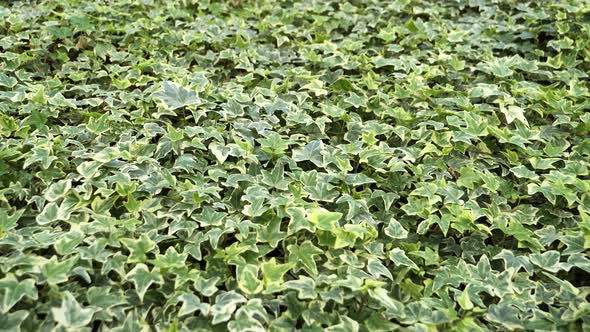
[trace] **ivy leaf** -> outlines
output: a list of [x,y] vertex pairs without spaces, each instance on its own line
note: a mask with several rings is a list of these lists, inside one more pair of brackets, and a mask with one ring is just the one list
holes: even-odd
[[288,235],[293,234],[301,230],[306,230],[312,232],[313,225],[309,222],[305,215],[307,211],[303,208],[299,207],[290,207],[286,209],[286,212],[290,218],[288,226]]
[[516,177],[521,178],[525,178],[535,180],[539,178],[539,176],[534,172],[530,170],[525,166],[521,165],[521,166],[514,167],[510,169]]
[[68,275],[78,260],[78,257],[76,256],[61,261],[60,262],[56,256],[52,256],[52,258],[46,261],[41,267],[41,271],[48,283],[53,284],[59,284],[68,281]]
[[207,315],[209,311],[209,305],[200,301],[199,297],[191,293],[184,293],[177,298],[183,303],[178,313],[179,318],[180,317],[192,314],[196,311],[200,311],[203,315]]
[[0,73],[0,86],[2,86],[10,89],[17,85],[17,81],[15,78],[7,76],[6,74],[2,73]]
[[265,289],[264,293],[268,294],[273,292],[280,291],[283,287],[283,276],[295,265],[292,262],[283,264],[277,264],[274,257],[268,261],[261,264],[261,269],[263,276],[264,287]]
[[462,294],[458,297],[457,301],[462,309],[465,310],[471,310],[475,307],[469,297],[469,293],[468,293],[467,289],[460,293]]
[[200,214],[196,216],[195,220],[202,226],[221,226],[225,217],[228,215],[223,212],[216,211],[209,206],[205,206]]
[[37,223],[41,225],[46,225],[58,220],[60,220],[59,213],[59,207],[56,203],[52,202],[44,206],[43,210],[36,218]]
[[563,269],[562,265],[563,264],[559,263],[560,259],[560,253],[556,251],[548,251],[541,254],[530,254],[530,262],[535,265],[540,267],[545,270],[555,273]]
[[327,210],[321,208],[313,209],[307,219],[317,228],[321,230],[328,231],[332,231],[336,229],[339,220],[342,218],[343,214],[338,212],[331,212]]
[[161,85],[162,90],[154,94],[155,97],[162,101],[165,107],[171,110],[194,105],[199,105],[201,101],[196,91],[187,88],[177,83],[169,81],[164,81]]
[[81,175],[86,178],[92,178],[96,176],[100,167],[103,163],[96,161],[87,161],[82,163],[76,168],[76,169],[80,175]]
[[367,270],[374,276],[378,278],[381,276],[385,276],[391,280],[393,280],[393,276],[389,270],[378,260],[374,259],[369,259],[367,265]]
[[53,202],[61,198],[66,195],[69,190],[70,190],[72,185],[70,180],[61,180],[50,185],[48,189],[46,191],[44,196],[46,200],[50,201],[48,202]]
[[373,289],[369,289],[368,294],[382,304],[389,312],[396,313],[401,313],[404,311],[404,307],[402,303],[390,297],[388,293],[383,287],[378,287]]
[[298,280],[293,280],[285,282],[284,284],[287,289],[292,289],[298,291],[298,298],[303,299],[315,299],[318,295],[316,291],[316,285],[313,279],[305,276],[301,276]]
[[231,149],[228,147],[214,142],[209,145],[209,149],[215,157],[219,162],[221,164],[223,164],[228,157],[230,153]]
[[40,163],[43,169],[48,169],[53,162],[53,161],[57,160],[57,156],[52,156],[49,148],[45,148],[36,147],[32,149],[32,155],[27,158],[24,163],[23,166],[24,169],[28,168],[31,165],[35,163]]
[[266,152],[272,155],[280,155],[285,153],[289,146],[290,142],[282,138],[282,136],[278,133],[273,131],[269,133],[263,138],[257,139],[260,144],[262,151]]
[[243,303],[247,301],[243,296],[234,291],[230,291],[219,294],[215,299],[215,303],[211,309],[211,313],[213,316],[212,324],[218,324],[227,321],[231,318],[231,315],[236,311],[237,305]]
[[328,94],[328,92],[324,87],[324,82],[320,80],[316,79],[313,80],[309,82],[309,83],[302,86],[301,89],[305,90],[309,90],[317,96],[323,96]]
[[145,262],[147,258],[146,254],[156,248],[156,243],[150,239],[148,235],[144,234],[139,237],[139,239],[125,238],[120,239],[120,242],[130,251],[130,255],[128,259],[128,263],[141,262]]
[[359,95],[353,92],[354,93],[351,93],[349,97],[345,98],[344,101],[349,104],[356,108],[359,108],[366,105],[366,100],[363,96],[359,96]]
[[487,316],[486,314],[487,319],[491,321],[499,324],[510,330],[523,329],[522,320],[519,318],[517,309],[509,305],[505,304],[493,304],[489,306]]
[[151,272],[145,264],[139,263],[130,271],[129,271],[125,277],[125,279],[133,282],[136,291],[139,297],[139,298],[143,303],[144,296],[150,286],[154,283],[158,284],[162,284],[164,280],[159,272],[155,267]]
[[317,266],[314,257],[325,253],[320,249],[313,245],[312,241],[305,241],[300,245],[290,245],[286,248],[289,252],[289,256],[288,261],[295,264],[301,264],[306,271],[312,276],[317,276],[318,272]]
[[336,325],[331,326],[325,329],[325,331],[332,332],[358,332],[360,327],[360,326],[357,322],[350,318],[345,316],[341,316],[340,319],[340,323]]
[[284,174],[284,168],[282,164],[279,163],[269,172],[265,170],[262,170],[262,176],[263,174],[262,182],[270,187],[274,188],[278,190],[287,190],[288,186],[291,181],[285,179]]
[[2,279],[0,279],[0,298],[2,299],[1,304],[1,312],[5,314],[18,302],[25,297],[27,297],[32,300],[37,300],[38,296],[37,288],[35,286],[35,281],[32,279],[25,279],[19,282],[13,274],[9,273]]
[[177,269],[185,267],[185,262],[189,255],[185,253],[179,254],[174,247],[169,247],[166,251],[164,255],[156,255],[156,258],[152,262],[153,265],[161,269],[173,269],[177,268]]
[[263,282],[260,280],[258,278],[259,269],[257,265],[250,264],[246,264],[246,265],[238,267],[237,280],[238,286],[244,293],[253,295],[259,293],[263,290]]
[[305,191],[309,193],[309,198],[313,200],[327,202],[333,202],[340,194],[336,191],[334,186],[328,183],[319,183],[314,186],[306,186]]
[[302,148],[292,149],[292,157],[294,161],[299,162],[305,161],[309,161],[319,167],[323,167],[323,157],[321,153],[324,148],[324,146],[321,140],[315,140],[308,143]]
[[9,231],[17,227],[17,223],[19,219],[20,219],[24,212],[24,210],[19,210],[15,211],[12,215],[9,215],[7,210],[3,208],[0,208],[0,234],[3,232]]
[[258,320],[253,317],[249,316],[245,311],[240,310],[235,316],[235,319],[231,321],[228,325],[228,329],[230,332],[247,331],[264,331],[262,324]]
[[392,218],[389,223],[387,227],[384,230],[385,234],[390,237],[396,239],[403,239],[407,238],[408,234],[408,232],[396,219]]
[[408,258],[403,250],[399,248],[394,248],[390,251],[389,256],[390,260],[392,260],[396,265],[409,267],[409,268],[417,270],[420,270],[416,264],[410,259]]
[[75,298],[68,290],[63,293],[63,298],[60,307],[52,308],[51,312],[55,321],[60,325],[68,329],[79,329],[89,324],[92,319],[96,309],[86,307],[86,309],[80,305]]
[[7,313],[0,316],[0,332],[6,332],[21,331],[21,327],[22,323],[26,320],[29,314],[26,310],[21,310],[11,313]]
[[514,105],[510,105],[507,107],[503,107],[503,106],[500,108],[501,112],[505,115],[507,123],[512,123],[515,119],[518,120],[524,124],[528,126],[528,122],[525,116],[525,112],[524,111],[521,107]]

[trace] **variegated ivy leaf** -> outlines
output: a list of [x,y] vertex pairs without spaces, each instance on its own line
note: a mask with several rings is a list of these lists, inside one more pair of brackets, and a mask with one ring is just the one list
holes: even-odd
[[299,245],[291,245],[287,247],[289,254],[288,261],[295,264],[299,265],[305,269],[310,275],[315,276],[319,273],[317,267],[315,260],[315,256],[323,255],[323,251],[319,248],[313,245],[312,241],[306,241]]
[[21,300],[26,297],[32,300],[38,300],[38,292],[33,279],[27,279],[20,281],[12,274],[8,274],[2,279],[0,279],[0,286],[1,310],[4,314],[8,313],[11,308]]
[[42,265],[40,269],[46,281],[51,284],[59,284],[68,281],[69,275],[71,271],[74,266],[78,261],[78,257],[76,256],[69,258],[70,259],[59,260],[57,256],[53,256]]
[[211,308],[211,313],[213,317],[212,323],[216,324],[227,321],[229,320],[239,304],[246,302],[246,300],[243,296],[233,291],[222,293],[215,297],[215,304]]
[[307,218],[316,228],[321,230],[328,231],[332,231],[336,229],[339,221],[342,217],[342,213],[336,212],[331,212],[324,209],[314,209]]
[[173,110],[187,106],[196,105],[201,104],[201,101],[197,94],[197,92],[191,89],[185,87],[177,83],[169,81],[164,81],[161,85],[161,91],[154,94],[155,97],[162,101],[166,108]]
[[390,260],[394,262],[397,265],[401,266],[405,266],[416,270],[420,270],[418,266],[410,259],[408,258],[406,254],[402,249],[398,248],[394,248],[389,252],[389,256]]
[[183,316],[191,314],[199,310],[202,314],[207,315],[209,311],[210,306],[205,303],[201,303],[199,297],[193,294],[189,293],[184,293],[177,298],[183,303],[178,313],[179,316]]
[[68,329],[79,329],[88,325],[97,309],[81,306],[74,296],[69,292],[66,291],[62,300],[61,306],[52,308],[51,311],[54,320],[60,325]]
[[2,208],[0,208],[0,232],[5,232],[15,228],[17,225],[19,219],[20,219],[24,212],[24,210],[19,210],[14,212],[10,214],[9,213],[6,209]]
[[375,0],[353,1],[140,1],[10,1],[0,3],[0,331],[400,331],[590,331],[588,285],[590,270],[590,133],[588,1],[391,1]]
[[403,239],[407,238],[408,234],[408,231],[395,219],[391,219],[388,225],[384,230],[385,234],[390,237],[396,239]]
[[8,313],[0,316],[0,331],[22,331],[21,326],[30,314],[24,310],[20,310],[12,313]]
[[144,234],[137,239],[125,238],[120,239],[120,242],[129,250],[130,254],[128,260],[129,263],[137,262],[141,262],[145,261],[147,257],[146,254],[156,248],[156,244],[148,235]]
[[284,287],[283,282],[283,277],[295,264],[291,262],[283,264],[276,263],[276,259],[272,257],[269,261],[261,264],[261,269],[263,277],[264,287],[264,293],[270,293],[280,291]]
[[152,284],[162,284],[164,280],[157,268],[155,268],[150,271],[148,267],[144,264],[139,263],[130,271],[129,271],[125,277],[126,280],[132,282],[138,295],[140,300],[143,301],[144,296],[148,289]]
[[49,186],[47,190],[44,195],[45,199],[51,202],[55,201],[62,197],[66,195],[69,190],[71,189],[72,185],[70,180],[61,180]]

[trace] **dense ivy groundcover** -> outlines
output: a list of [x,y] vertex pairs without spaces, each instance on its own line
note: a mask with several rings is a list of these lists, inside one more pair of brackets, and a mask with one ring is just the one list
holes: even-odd
[[498,0],[290,1],[25,0],[0,2],[0,331],[445,331],[590,331],[590,103],[587,73],[590,69],[590,2],[581,0],[527,1]]

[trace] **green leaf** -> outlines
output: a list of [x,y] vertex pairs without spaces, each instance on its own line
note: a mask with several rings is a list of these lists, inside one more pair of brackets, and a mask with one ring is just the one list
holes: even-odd
[[195,217],[195,219],[202,227],[209,226],[222,226],[223,222],[227,215],[227,213],[220,212],[213,210],[210,206],[205,206],[200,214]]
[[161,90],[153,95],[161,101],[162,101],[165,107],[172,110],[188,106],[197,105],[201,104],[201,101],[196,91],[186,88],[179,84],[174,82],[168,81],[164,81],[161,85]]
[[76,256],[61,261],[60,262],[56,256],[53,256],[41,266],[41,271],[45,278],[48,283],[53,284],[59,284],[68,281],[68,275],[78,260],[78,257]]
[[25,297],[26,297],[32,300],[38,300],[38,294],[37,289],[35,286],[35,281],[32,279],[25,279],[19,282],[13,274],[9,273],[2,279],[0,279],[0,298],[2,299],[0,311],[5,314],[17,303]]
[[125,238],[120,239],[120,241],[130,252],[128,259],[129,263],[141,262],[145,262],[147,258],[146,254],[156,248],[156,243],[150,239],[148,235],[144,234],[139,237],[139,239]]
[[318,229],[326,231],[332,231],[336,229],[339,221],[342,217],[342,213],[336,212],[331,212],[322,208],[318,208],[311,211],[307,218],[310,222],[312,224]]
[[152,262],[153,265],[161,269],[168,269],[181,268],[185,267],[185,263],[189,255],[185,253],[179,254],[174,247],[169,247],[166,251],[164,255],[156,255],[156,258]]
[[69,329],[79,329],[89,324],[92,320],[94,313],[98,310],[91,308],[83,307],[78,303],[76,299],[68,290],[63,293],[63,298],[60,307],[52,308],[51,311],[53,318],[59,325]]
[[41,225],[45,225],[49,224],[58,220],[60,220],[59,213],[59,207],[56,203],[52,202],[44,206],[43,210],[36,218],[37,223]]
[[0,208],[0,234],[11,230],[17,227],[17,224],[19,220],[22,216],[25,210],[19,210],[15,211],[12,215],[9,215],[7,210],[3,208]]
[[202,315],[207,315],[209,311],[209,305],[200,301],[199,297],[191,293],[184,293],[177,297],[182,303],[182,305],[178,312],[178,316],[180,317],[192,314],[196,311],[200,311]]
[[262,150],[263,151],[272,155],[280,155],[285,153],[289,146],[290,142],[282,138],[282,136],[278,133],[273,131],[268,134],[263,138],[258,139]]
[[43,169],[48,169],[53,162],[53,161],[57,160],[57,156],[52,156],[49,148],[32,148],[32,155],[27,158],[23,164],[23,168],[25,169],[32,165],[36,163],[40,163]]
[[324,148],[324,146],[321,140],[315,140],[308,143],[302,148],[292,149],[292,157],[295,162],[310,161],[315,165],[319,167],[323,167],[323,157],[321,153]]
[[349,104],[356,108],[359,108],[366,105],[366,99],[362,96],[360,96],[353,92],[354,93],[351,93],[349,97],[345,98],[344,101]]
[[306,230],[312,232],[313,227],[311,223],[307,220],[306,215],[306,209],[299,207],[290,207],[286,209],[286,212],[290,218],[288,226],[288,235],[291,235],[301,230]]
[[505,115],[507,123],[511,123],[515,120],[518,120],[524,124],[528,126],[528,122],[525,115],[525,111],[520,107],[515,105],[510,105],[507,107],[500,107],[500,111]]
[[305,276],[301,276],[298,280],[293,280],[285,282],[284,284],[287,289],[292,289],[298,291],[298,299],[315,299],[318,295],[315,289],[316,285],[313,279]]
[[469,297],[467,290],[464,290],[458,298],[457,301],[462,309],[465,310],[471,310],[475,307],[474,306]]
[[305,241],[300,245],[289,245],[287,248],[289,255],[288,262],[300,265],[304,268],[306,272],[312,276],[317,276],[318,272],[317,266],[314,257],[325,253],[320,249],[313,245],[312,241]]
[[303,90],[308,90],[315,94],[316,96],[320,96],[327,95],[328,91],[324,88],[324,82],[320,80],[315,79],[313,80],[307,84],[304,85],[300,88]]
[[400,302],[392,298],[384,288],[379,287],[368,290],[368,294],[373,298],[383,305],[389,312],[396,313],[403,313],[404,309],[404,305]]
[[407,238],[408,234],[408,232],[396,219],[392,218],[389,223],[387,227],[384,229],[384,233],[388,236],[394,239],[403,239]]
[[350,318],[345,316],[341,316],[340,319],[340,323],[336,325],[331,326],[325,329],[325,331],[330,332],[358,332],[360,327],[358,323]]
[[536,254],[531,254],[529,258],[531,263],[542,268],[543,269],[555,273],[563,269],[562,264],[558,261],[560,261],[560,252],[551,250],[540,254],[534,253]]
[[246,264],[246,265],[238,267],[237,271],[237,278],[238,286],[244,293],[252,295],[259,293],[263,290],[264,286],[262,280],[258,279],[259,269],[257,265],[250,264]]
[[211,313],[213,317],[212,324],[218,324],[229,320],[236,309],[238,304],[246,302],[246,298],[234,291],[230,291],[219,294],[215,299],[215,304],[211,308]]
[[88,161],[81,163],[76,169],[80,175],[81,175],[86,178],[92,178],[96,176],[99,169],[102,164],[101,162],[95,161]]
[[410,259],[406,256],[406,254],[402,249],[398,248],[393,248],[389,253],[389,259],[395,263],[396,265],[409,267],[409,268],[417,270],[420,270],[416,264]]
[[20,310],[15,312],[6,314],[0,315],[0,332],[8,332],[21,331],[21,327],[22,323],[26,320],[29,314],[26,310]]
[[10,89],[17,85],[17,79],[10,77],[3,73],[0,73],[0,86],[5,87]]
[[69,190],[70,190],[72,185],[70,180],[61,180],[50,185],[46,191],[44,195],[45,199],[49,201],[49,202],[53,202],[65,196]]
[[390,279],[391,280],[393,280],[393,276],[389,270],[378,260],[374,259],[369,259],[367,263],[367,269],[369,273],[370,273],[377,278],[384,276]]
[[525,166],[520,166],[514,167],[510,169],[516,177],[521,178],[525,178],[535,180],[539,178],[539,176],[534,172],[530,170]]
[[158,284],[162,284],[164,280],[159,272],[155,267],[151,272],[145,264],[139,263],[130,271],[129,271],[125,277],[125,279],[132,282],[139,297],[139,298],[143,303],[144,296],[150,286],[154,283]]
[[272,188],[279,190],[287,190],[288,186],[291,181],[284,178],[284,169],[283,164],[277,163],[270,173],[266,170],[262,170],[262,176],[263,174],[262,182]]
[[510,330],[523,329],[522,320],[519,318],[517,309],[509,305],[505,304],[490,304],[486,318],[491,321],[499,324]]
[[274,257],[268,261],[261,264],[261,270],[263,275],[264,289],[265,287],[264,293],[268,294],[273,292],[280,291],[283,287],[283,277],[295,264],[291,262],[283,264],[277,264]]
[[209,145],[209,149],[211,152],[219,162],[221,164],[223,164],[228,157],[230,153],[231,149],[228,147],[214,142]]

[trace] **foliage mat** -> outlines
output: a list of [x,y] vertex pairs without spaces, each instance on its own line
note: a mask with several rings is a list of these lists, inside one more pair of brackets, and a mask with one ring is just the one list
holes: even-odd
[[590,331],[590,123],[588,77],[590,66],[590,3],[585,0],[525,1],[500,0],[290,1],[25,0],[0,2],[0,331],[448,331]]

